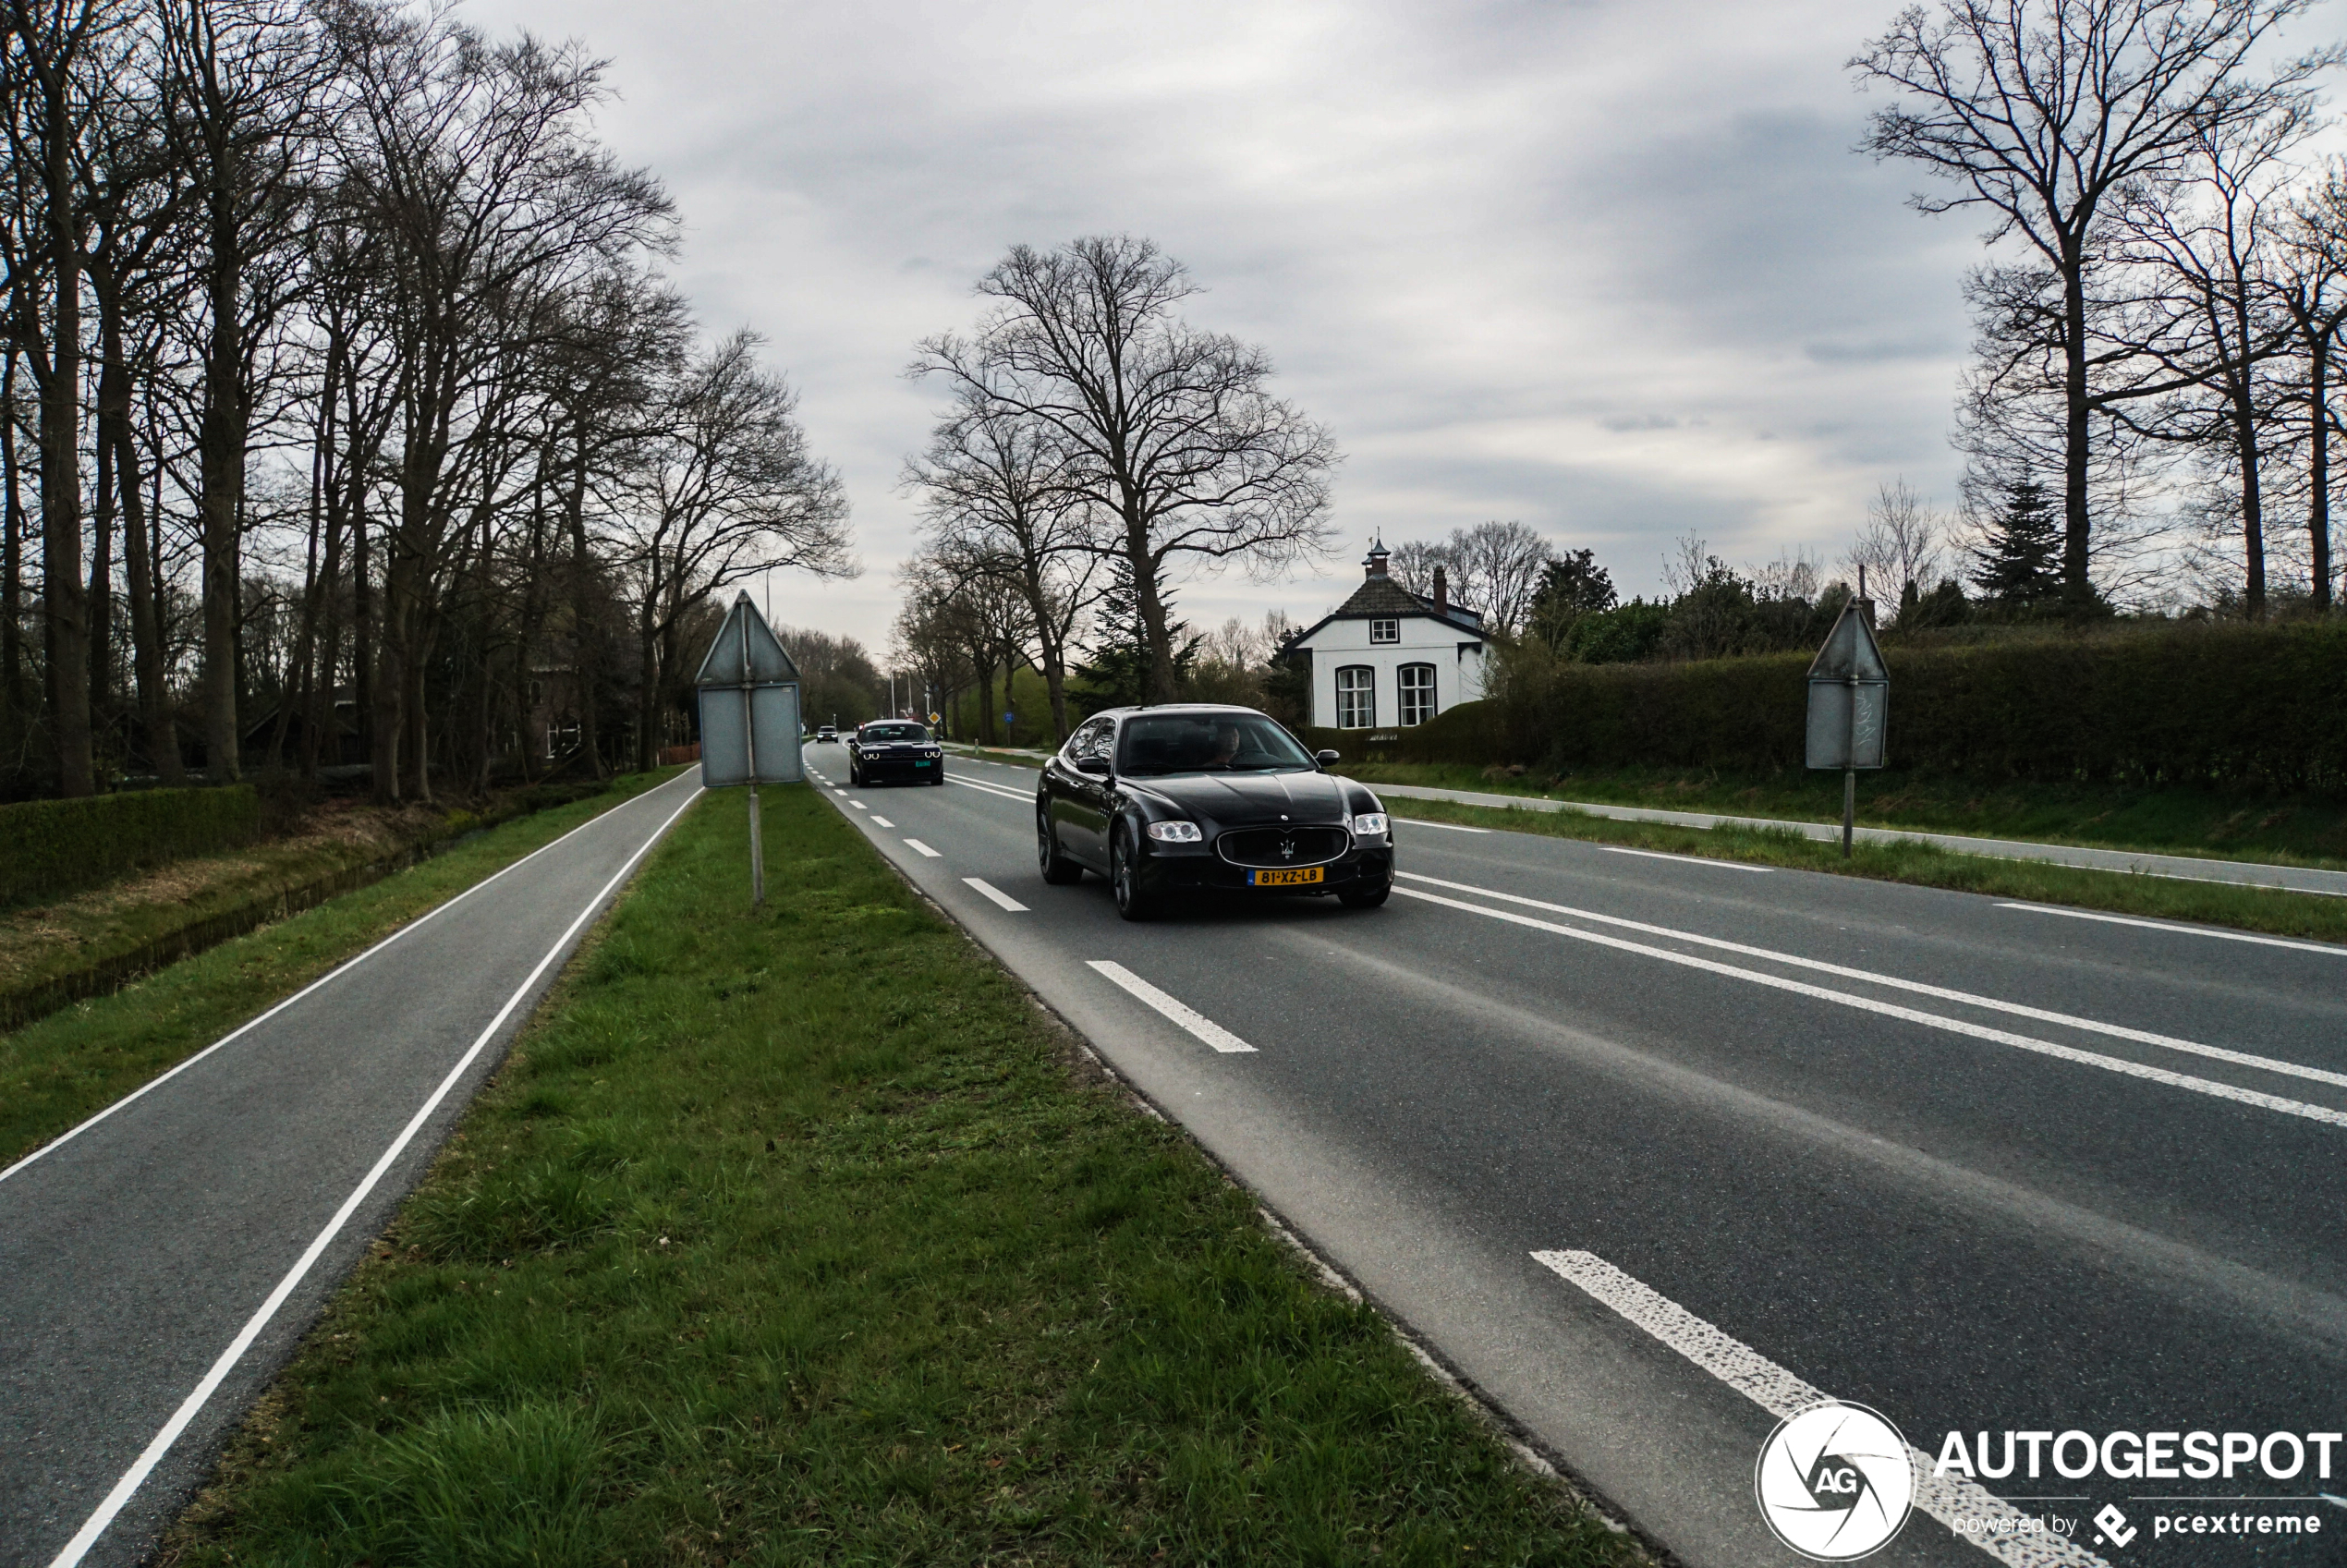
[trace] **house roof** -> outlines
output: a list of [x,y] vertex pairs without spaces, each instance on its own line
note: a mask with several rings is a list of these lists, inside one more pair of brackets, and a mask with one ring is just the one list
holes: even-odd
[[1289,648],[1304,646],[1319,631],[1337,620],[1410,617],[1435,620],[1478,642],[1485,637],[1479,613],[1453,602],[1438,612],[1433,599],[1412,592],[1392,578],[1387,570],[1389,553],[1377,543],[1367,557],[1365,580],[1344,602],[1289,642]]

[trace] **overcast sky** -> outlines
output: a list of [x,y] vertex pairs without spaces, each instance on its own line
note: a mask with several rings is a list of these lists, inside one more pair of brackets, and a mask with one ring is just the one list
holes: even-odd
[[901,376],[918,338],[972,322],[971,283],[1010,246],[1117,230],[1152,237],[1207,286],[1190,318],[1268,347],[1283,394],[1332,427],[1346,456],[1334,491],[1340,549],[1324,565],[1271,584],[1210,577],[1180,588],[1181,611],[1198,629],[1277,606],[1312,619],[1351,590],[1368,537],[1425,538],[1489,518],[1521,519],[1562,546],[1591,546],[1624,593],[1654,591],[1670,541],[1691,531],[1735,564],[1801,549],[1836,560],[1879,483],[1902,476],[1944,505],[1959,468],[1945,434],[1967,333],[1957,284],[1979,254],[1976,219],[1920,217],[1903,204],[1919,176],[1852,152],[1867,106],[1842,63],[1896,11],[1898,0],[1630,0],[1550,5],[1298,4],[752,4],[746,0],[470,0],[464,12],[484,27],[578,38],[610,61],[606,140],[667,181],[687,222],[678,276],[711,332],[754,326],[797,389],[812,443],[845,476],[864,576],[842,586],[776,577],[774,616],[886,646],[913,507],[895,487],[904,456],[922,444],[939,395]]

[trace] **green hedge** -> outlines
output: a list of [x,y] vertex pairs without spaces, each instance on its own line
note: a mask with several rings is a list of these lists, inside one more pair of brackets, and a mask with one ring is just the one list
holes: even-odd
[[[2196,625],[2042,636],[1970,646],[1885,647],[1891,680],[1888,757],[1892,766],[1996,778],[2234,785],[2292,791],[2347,792],[2347,622],[2268,626]],[[1803,767],[1806,653],[1676,663],[1589,665],[1548,662],[1536,653],[1512,659],[1494,699],[1453,709],[1415,731],[1309,732],[1311,742],[1368,760],[1522,763],[1563,772],[1575,767],[1665,766],[1766,771]]]
[[34,801],[0,807],[0,905],[14,904],[91,886],[133,869],[243,845],[260,836],[261,804],[252,785],[220,788],[140,791],[76,799]]

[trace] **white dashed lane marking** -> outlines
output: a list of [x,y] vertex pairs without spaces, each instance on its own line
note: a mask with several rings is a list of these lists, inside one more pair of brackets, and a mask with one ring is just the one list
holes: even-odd
[[[1779,1365],[1591,1252],[1536,1251],[1530,1257],[1702,1369],[1782,1420],[1830,1397]],[[1915,1505],[1992,1557],[2019,1568],[2108,1568],[2103,1560],[2062,1537],[2021,1528],[2022,1512],[1968,1479],[1937,1474],[1935,1458],[1909,1446],[1910,1464],[1915,1478]],[[2014,1522],[2010,1532],[1978,1530],[1982,1520]]]
[[941,853],[917,838],[906,838],[903,842],[909,847],[925,857],[942,857]]
[[1108,961],[1088,961],[1088,966],[1216,1051],[1224,1053],[1254,1053],[1255,1048],[1115,963]]
[[1604,852],[1665,859],[1719,869],[1725,869],[1749,872],[1769,873],[1775,869],[1697,857],[1648,851],[1618,846],[1599,846]]
[[870,819],[873,824],[884,829],[892,829],[894,825],[892,821],[875,814]]
[[967,876],[963,881],[999,906],[1011,912],[1028,912],[1028,906],[980,879]]

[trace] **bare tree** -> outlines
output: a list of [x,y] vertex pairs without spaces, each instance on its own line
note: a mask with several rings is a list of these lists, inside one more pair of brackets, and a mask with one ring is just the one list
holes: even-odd
[[1454,529],[1446,540],[1405,541],[1391,550],[1387,570],[1405,590],[1423,598],[1433,595],[1435,571],[1443,570],[1451,601],[1481,614],[1486,632],[1511,638],[1523,631],[1554,552],[1548,541],[1520,521],[1491,521]]
[[[1879,485],[1876,497],[1869,503],[1867,520],[1851,545],[1845,563],[1854,575],[1862,566],[1867,575],[1868,592],[1898,603],[1911,585],[1919,592],[1931,586],[1942,565],[1943,521],[1903,478]],[[1814,572],[1808,591],[1799,597],[1815,597]]]
[[753,574],[787,567],[831,578],[854,575],[844,526],[847,506],[836,474],[809,454],[788,385],[757,365],[758,335],[738,331],[690,364],[669,390],[662,416],[631,455],[615,507],[629,569],[637,583],[637,628],[640,671],[637,765],[651,768],[660,745],[659,707],[674,684],[683,654],[679,634],[688,616],[715,591]]
[[2089,480],[2094,414],[2103,370],[2089,354],[2089,299],[2097,269],[2108,263],[2098,238],[2109,201],[2131,182],[2161,178],[2179,169],[2206,140],[2304,107],[2315,78],[2342,56],[2335,46],[2286,58],[2259,73],[2248,65],[2275,26],[2308,8],[2312,0],[1941,0],[1936,14],[1913,6],[1849,63],[1862,79],[1896,89],[1900,101],[1874,112],[1863,147],[1877,157],[1914,160],[1955,187],[1912,200],[1927,214],[1978,207],[1990,214],[1989,244],[2014,236],[2049,268],[2059,310],[2062,407],[2065,596],[2080,605],[2091,599]]
[[1339,455],[1328,432],[1267,390],[1272,366],[1262,349],[1190,327],[1174,313],[1198,289],[1184,268],[1144,238],[1094,236],[1046,252],[1018,245],[978,284],[979,293],[995,302],[971,338],[943,334],[922,343],[911,373],[942,375],[953,387],[990,400],[1046,428],[1061,456],[1057,485],[1073,500],[1103,513],[1132,573],[1150,658],[1147,690],[1151,701],[1173,700],[1178,683],[1167,610],[1156,584],[1176,557],[1203,565],[1236,564],[1257,574],[1274,572],[1327,548],[1330,480]]
[[2317,612],[2328,612],[2334,604],[2330,514],[2330,438],[2338,428],[2331,403],[2334,363],[2347,322],[2347,166],[2335,160],[2326,165],[2321,179],[2295,201],[2280,231],[2272,271],[2271,290],[2293,334],[2295,356],[2304,371],[2292,392],[2304,413],[2307,535],[2312,603]]
[[1103,562],[1094,508],[1059,480],[1064,460],[1052,428],[971,387],[964,385],[924,454],[908,462],[905,480],[922,492],[926,529],[933,549],[968,571],[1006,580],[1025,598],[1057,736],[1064,741],[1070,732],[1066,690],[1068,648],[1085,611],[1098,597]]
[[2245,609],[2254,619],[2264,614],[2267,594],[2266,529],[2267,447],[2282,400],[2271,363],[2289,349],[2295,336],[2288,312],[2279,308],[2272,283],[2273,227],[2285,205],[2273,186],[2284,153],[2308,128],[2307,113],[2296,106],[2257,123],[2235,126],[2197,144],[2189,162],[2164,180],[2146,183],[2119,204],[2130,257],[2141,280],[2139,342],[2143,355],[2182,385],[2157,402],[2120,411],[2121,418],[2155,437],[2220,449],[2231,476],[2242,545]]

